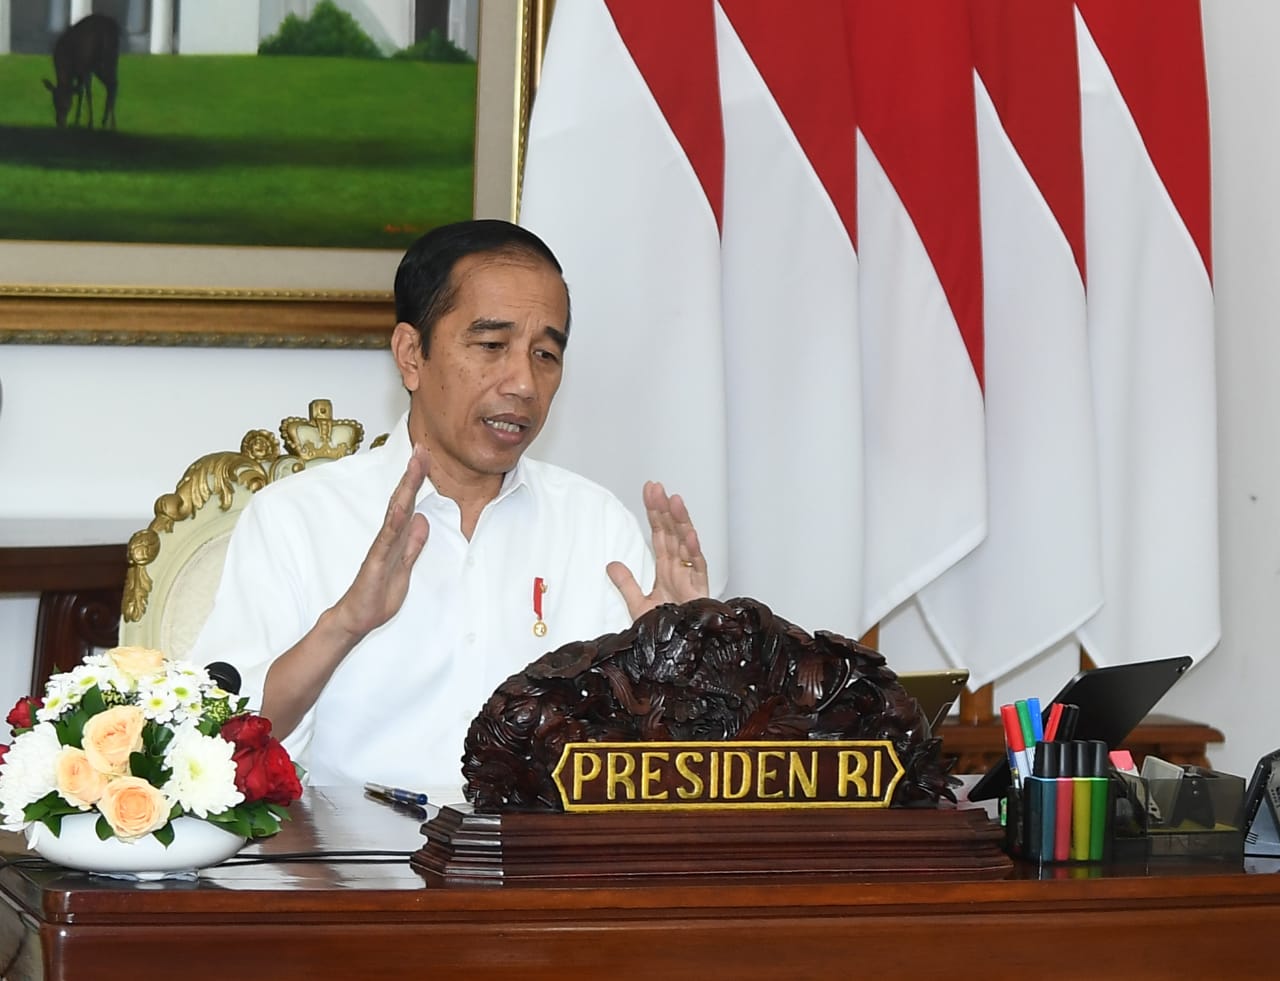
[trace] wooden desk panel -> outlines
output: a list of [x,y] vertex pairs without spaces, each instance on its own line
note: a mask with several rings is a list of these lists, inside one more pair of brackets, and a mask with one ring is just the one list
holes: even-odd
[[820,978],[882,974],[888,977],[980,976],[985,978],[1077,976],[1135,978],[1256,976],[1270,967],[1258,945],[1280,919],[1280,876],[1245,873],[1216,864],[1161,868],[1154,874],[1113,869],[1095,878],[1039,879],[1036,870],[1021,865],[1010,879],[992,882],[893,882],[828,878],[597,888],[431,888],[408,866],[407,854],[420,843],[417,821],[351,792],[312,792],[278,838],[247,850],[245,855],[378,847],[405,854],[391,864],[357,864],[351,860],[222,866],[195,883],[131,884],[62,872],[49,866],[0,869],[0,960],[10,981],[34,978],[137,981],[139,977],[315,979],[438,977],[444,971],[466,971],[473,977]]

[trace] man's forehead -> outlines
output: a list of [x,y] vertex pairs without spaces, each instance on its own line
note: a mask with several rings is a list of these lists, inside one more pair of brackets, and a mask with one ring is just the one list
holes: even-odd
[[[464,257],[455,264],[451,278],[455,293],[454,307],[465,298],[474,298],[474,291],[491,283],[490,274],[496,274],[499,278],[504,271],[516,270],[546,274],[549,281],[555,281],[553,302],[562,303],[567,317],[568,305],[568,291],[562,277],[552,264],[540,257],[521,253],[479,253]],[[482,277],[486,283],[477,283]],[[482,310],[481,316],[488,316]]]

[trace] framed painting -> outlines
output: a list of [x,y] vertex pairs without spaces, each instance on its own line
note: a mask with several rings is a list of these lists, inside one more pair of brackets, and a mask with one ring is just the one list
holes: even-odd
[[[250,234],[248,241],[219,240],[216,220],[166,226],[163,207],[149,226],[140,218],[127,237],[103,231],[81,236],[76,209],[99,216],[112,210],[100,202],[89,208],[83,190],[44,202],[39,188],[32,189],[29,225],[0,220],[0,343],[370,348],[386,346],[393,318],[390,286],[405,246],[429,227],[458,217],[515,217],[526,128],[553,0],[472,0],[476,5],[477,54],[473,69],[474,106],[466,106],[468,127],[474,118],[470,160],[452,165],[455,185],[464,169],[470,172],[470,202],[454,193],[453,211],[402,207],[405,198],[419,198],[417,177],[408,194],[388,186],[389,209],[375,216],[371,239],[351,241],[294,216],[276,226],[268,208],[229,218],[225,235]],[[326,156],[366,159],[366,148],[380,146],[409,167],[431,152],[412,142],[429,125],[416,114],[443,114],[425,91],[405,113],[392,108],[382,137],[363,134],[359,121],[338,126]],[[240,138],[229,152],[231,172],[220,192],[197,191],[194,202],[218,193],[237,199],[237,189],[286,139],[293,118],[269,119],[265,134]],[[80,150],[104,131],[71,126],[58,130],[46,95],[40,107],[49,118],[11,129],[11,147],[31,145]],[[214,165],[198,142],[173,139],[167,149],[188,172],[209,173]],[[115,109],[120,123],[108,137],[116,147],[125,135],[130,91],[122,85]],[[280,197],[297,196],[287,159],[264,179],[283,182]],[[315,209],[324,212],[335,193],[332,182]],[[429,167],[421,179],[424,196],[432,193]],[[130,161],[142,182],[158,178]],[[46,55],[39,70],[52,76],[54,64]],[[190,70],[201,70],[200,54],[192,54]],[[40,173],[45,162],[36,159],[33,172]],[[327,109],[299,107],[296,114]],[[48,241],[38,232],[52,226]],[[299,64],[309,59],[276,59]]]

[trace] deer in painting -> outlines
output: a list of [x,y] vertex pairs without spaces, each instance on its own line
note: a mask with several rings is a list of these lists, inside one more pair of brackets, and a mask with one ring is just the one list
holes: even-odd
[[106,88],[106,103],[102,119],[103,127],[109,121],[115,129],[114,107],[117,89],[117,72],[119,45],[119,29],[115,19],[99,14],[90,14],[65,30],[55,42],[53,53],[56,84],[44,79],[44,85],[52,94],[56,123],[59,128],[65,127],[73,96],[76,100],[75,124],[79,126],[82,98],[88,97],[88,127],[93,127],[92,78],[96,75]]

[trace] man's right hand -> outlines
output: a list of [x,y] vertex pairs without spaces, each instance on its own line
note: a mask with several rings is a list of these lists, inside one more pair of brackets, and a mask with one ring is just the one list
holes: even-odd
[[271,664],[264,683],[262,714],[272,720],[277,737],[282,738],[291,733],[312,706],[344,658],[370,632],[388,621],[401,607],[407,594],[412,567],[425,545],[429,530],[426,516],[415,512],[417,496],[430,470],[428,450],[416,445],[404,474],[391,497],[383,523],[350,587],[337,603],[323,613],[309,632]]
[[383,523],[352,584],[334,608],[336,625],[349,633],[355,644],[398,612],[406,597],[412,568],[427,541],[429,530],[427,517],[415,511],[417,496],[430,471],[430,457],[425,447],[415,446],[405,472],[390,499]]

